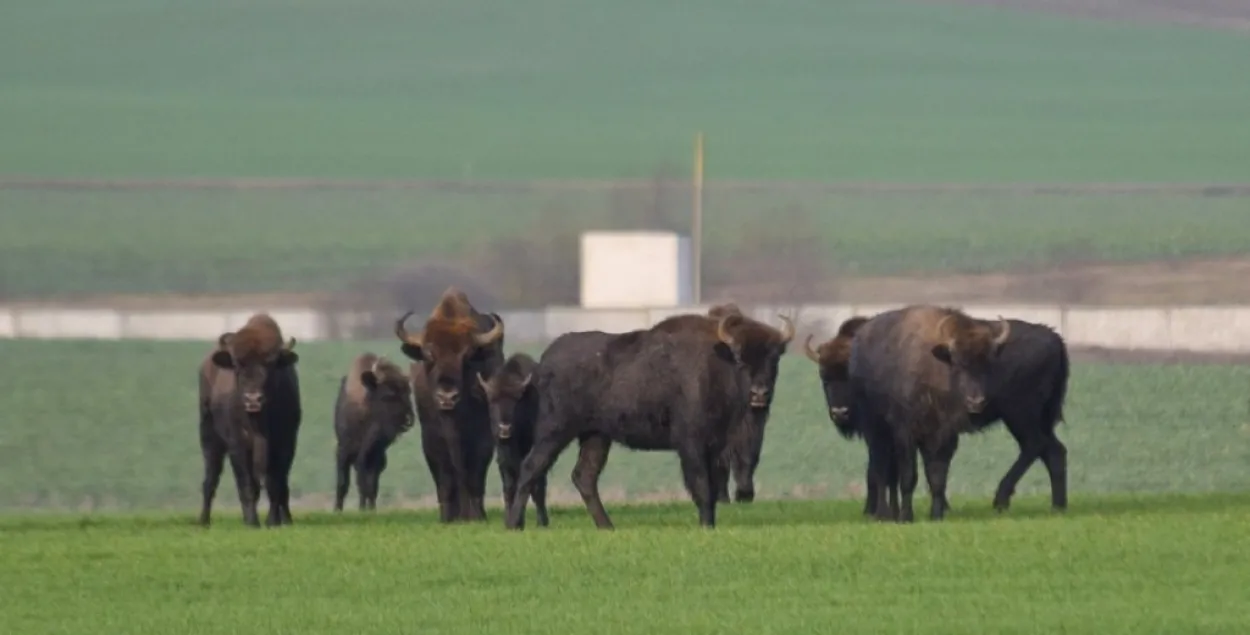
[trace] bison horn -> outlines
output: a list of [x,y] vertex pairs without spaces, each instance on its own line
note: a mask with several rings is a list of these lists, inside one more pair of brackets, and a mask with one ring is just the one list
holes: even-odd
[[814,335],[809,333],[804,344],[806,356],[815,363],[819,364],[819,356],[817,351],[813,350],[810,343]]
[[488,397],[490,394],[490,388],[489,383],[482,376],[480,372],[476,372],[475,375],[479,384]]
[[504,325],[502,320],[497,314],[491,313],[491,317],[494,322],[494,325],[491,330],[485,333],[477,334],[473,338],[478,347],[484,347],[492,344],[504,336]]
[[384,358],[381,356],[377,356],[370,370],[376,377],[378,374],[379,368]]
[[401,317],[396,322],[394,331],[397,338],[403,342],[412,346],[419,347],[423,346],[423,331],[414,335],[409,333],[405,326],[405,321],[416,312],[410,310]]
[[525,376],[521,382],[521,387],[523,388],[528,387],[532,379],[532,373],[530,373]]
[[289,352],[293,350],[295,346],[297,341],[295,337],[290,337],[285,347],[285,351]]
[[789,343],[795,335],[795,327],[793,321],[788,317],[784,315],[777,315],[783,321],[784,325],[781,331],[783,344]]
[[946,332],[946,325],[954,318],[954,314],[946,314],[937,324],[936,329],[939,337],[944,339],[949,338]]
[[733,319],[740,319],[740,316],[733,314],[727,314],[720,317],[718,321],[717,329],[716,333],[719,340],[725,344],[732,347],[734,344],[734,339],[733,337],[726,328],[726,323]]
[[1010,323],[999,314],[998,319],[1001,326],[1001,332],[994,338],[993,343],[996,347],[1002,346],[1007,340],[1011,330]]

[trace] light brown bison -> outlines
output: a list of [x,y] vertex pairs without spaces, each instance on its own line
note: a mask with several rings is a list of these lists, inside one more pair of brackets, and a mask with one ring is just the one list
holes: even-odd
[[[917,457],[919,450],[936,457],[948,452],[960,433],[973,429],[972,417],[985,411],[987,388],[995,361],[1011,334],[1011,325],[1001,318],[996,325],[977,320],[955,309],[924,305],[915,305],[878,314],[860,325],[852,341],[848,372],[851,393],[850,426],[868,442],[870,480],[888,487],[897,482],[900,492],[900,505],[886,507],[884,487],[877,487],[871,504],[877,518],[910,522],[914,517],[912,501],[917,481]],[[946,512],[945,492],[948,461],[938,461],[925,466],[933,502],[931,517],[940,520]]]
[[411,334],[404,325],[411,311],[396,321],[395,333],[401,343],[401,351],[415,362],[410,368],[418,419],[421,425],[423,451],[436,486],[442,522],[486,519],[484,504],[486,478],[494,450],[487,399],[476,379],[477,374],[489,380],[503,363],[504,324],[498,314],[479,314],[464,294],[453,287],[444,292],[421,331]]
[[261,488],[266,490],[270,503],[266,524],[271,526],[291,523],[289,476],[295,455],[298,433],[302,414],[293,338],[284,344],[280,328],[268,314],[255,314],[238,331],[221,334],[217,347],[201,364],[199,374],[200,439],[205,471],[202,492],[201,524],[209,525],[213,499],[219,482],[225,456],[229,455],[246,525],[259,526],[257,507]]
[[[512,355],[490,381],[479,376],[479,381],[489,401],[493,432],[497,443],[497,459],[502,485],[505,510],[513,504],[522,461],[533,446],[538,404],[538,393],[532,382],[536,362],[528,354],[518,353]],[[547,474],[536,476],[532,495],[535,505],[539,526],[547,526],[549,522],[546,504]]]
[[[759,465],[764,441],[765,429],[769,416],[779,370],[779,362],[795,332],[794,324],[788,317],[779,316],[784,326],[777,331],[748,318],[744,324],[755,324],[779,335],[771,339],[762,333],[752,340],[763,346],[758,356],[764,361],[753,373],[749,397],[749,407],[742,421],[731,430],[728,444],[718,463],[716,488],[718,501],[729,502],[728,482],[731,471],[736,485],[734,495],[735,502],[752,502],[755,495],[754,473]],[[706,316],[688,314],[670,317],[656,324],[653,328],[664,332],[674,332],[685,329],[700,333],[712,344],[717,343],[717,326],[722,318],[729,315],[745,316],[735,303],[712,306]]]
[[[614,334],[598,331],[566,333],[555,339],[542,354],[533,379],[540,398],[534,445],[522,463],[516,495],[508,510],[506,528],[522,528],[525,506],[538,477],[547,473],[560,452],[576,439],[581,444],[572,478],[598,528],[613,528],[597,489],[612,443],[643,451],[675,451],[679,457],[685,484],[699,512],[699,523],[707,528],[715,525],[717,461],[727,446],[730,430],[741,422],[749,406],[753,387],[774,367],[787,338],[785,333],[735,313],[720,317],[715,326],[716,345],[697,329],[661,327]],[[670,320],[704,322],[705,316],[675,316]]]
[[382,357],[365,352],[356,358],[341,381],[335,405],[334,426],[337,440],[336,463],[337,484],[334,510],[341,511],[350,483],[350,470],[355,467],[360,510],[375,510],[380,477],[387,467],[387,449],[413,425],[414,414],[412,405],[410,380],[397,365]]

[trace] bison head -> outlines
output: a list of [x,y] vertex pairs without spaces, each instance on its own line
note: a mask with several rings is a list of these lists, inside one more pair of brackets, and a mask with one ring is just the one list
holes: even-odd
[[950,312],[937,323],[936,331],[939,342],[931,348],[932,355],[951,368],[951,388],[962,394],[968,413],[975,414],[982,412],[986,404],[986,386],[993,361],[1000,353],[1010,334],[1010,322],[999,316],[999,332],[994,334],[994,327],[987,323],[973,319],[960,312]]
[[400,368],[379,355],[370,368],[361,372],[359,379],[365,390],[365,398],[368,411],[372,420],[391,433],[397,435],[411,428],[414,422],[414,416],[411,400],[411,387],[409,381]]
[[423,330],[414,334],[407,332],[403,322],[414,312],[410,311],[396,322],[395,333],[402,343],[401,350],[409,358],[422,363],[436,403],[441,410],[453,410],[460,400],[463,386],[481,361],[490,353],[490,348],[504,336],[504,323],[496,313],[489,314],[495,325],[485,333],[479,331],[475,320],[470,317],[447,318],[435,317],[428,320]]
[[783,323],[782,329],[776,329],[747,317],[737,312],[727,312],[718,319],[716,331],[717,338],[730,349],[736,361],[748,371],[750,379],[750,407],[761,409],[770,407],[778,374],[779,362],[795,332],[794,324],[789,317],[779,316]]
[[856,316],[849,319],[842,323],[836,336],[815,349],[811,347],[812,334],[808,336],[805,342],[805,352],[807,357],[817,364],[820,379],[830,418],[838,432],[845,438],[849,438],[855,433],[850,419],[851,393],[849,378],[849,364],[851,343],[855,333],[869,318]]
[[237,394],[245,411],[250,414],[257,414],[263,411],[265,388],[272,371],[296,364],[299,355],[293,352],[296,341],[293,337],[282,347],[267,347],[263,345],[264,338],[246,329],[240,331],[223,333],[218,339],[218,349],[211,357],[213,363],[220,368],[231,370],[235,373]]
[[503,373],[497,373],[488,381],[479,372],[476,377],[488,399],[492,431],[497,441],[507,443],[512,437],[515,421],[519,416],[519,410],[522,406],[523,399],[532,379],[532,373],[519,377]]

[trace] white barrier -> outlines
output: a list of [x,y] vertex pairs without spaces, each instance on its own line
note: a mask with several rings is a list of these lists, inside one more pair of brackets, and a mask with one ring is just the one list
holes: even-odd
[[[1191,306],[1146,308],[1070,307],[1035,305],[961,305],[964,310],[976,317],[991,319],[999,315],[1047,324],[1058,330],[1071,345],[1129,349],[1176,350],[1211,352],[1250,352],[1250,306]],[[228,311],[76,309],[0,307],[0,338],[69,339],[215,340],[222,332],[240,326],[253,311]],[[704,311],[706,307],[604,310],[590,310],[573,307],[551,307],[543,311],[502,311],[509,342],[547,342],[565,332],[591,330],[618,332],[647,327],[673,314]],[[356,338],[361,320],[358,314],[329,315],[311,309],[291,307],[254,307],[271,313],[287,334],[303,341]],[[780,305],[750,307],[753,317],[777,325],[777,314],[797,315],[800,330],[827,338],[843,320],[854,315],[870,315],[899,305]]]

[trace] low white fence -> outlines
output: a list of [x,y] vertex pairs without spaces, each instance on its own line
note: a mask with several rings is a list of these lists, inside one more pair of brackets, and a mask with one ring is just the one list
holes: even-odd
[[[1057,329],[1072,346],[1094,346],[1122,349],[1178,350],[1212,352],[1250,352],[1250,306],[1188,306],[1145,308],[1115,308],[1078,306],[1010,305],[962,305],[974,317],[993,318],[998,315],[1047,324]],[[70,339],[212,340],[242,324],[253,311],[68,309],[0,307],[0,338]],[[501,312],[510,342],[542,343],[568,331],[598,330],[619,332],[646,327],[668,316],[679,313],[704,311],[704,307],[624,310],[591,310],[554,307],[539,311]],[[365,324],[366,316],[354,314],[332,314],[305,308],[255,307],[269,312],[283,327],[284,332],[303,341],[360,338],[357,325]],[[853,315],[870,315],[899,305],[781,305],[770,307],[756,305],[749,310],[755,317],[777,323],[776,313],[796,316],[801,335],[813,331],[819,339],[830,335],[843,320]],[[420,320],[414,315],[413,328]]]

